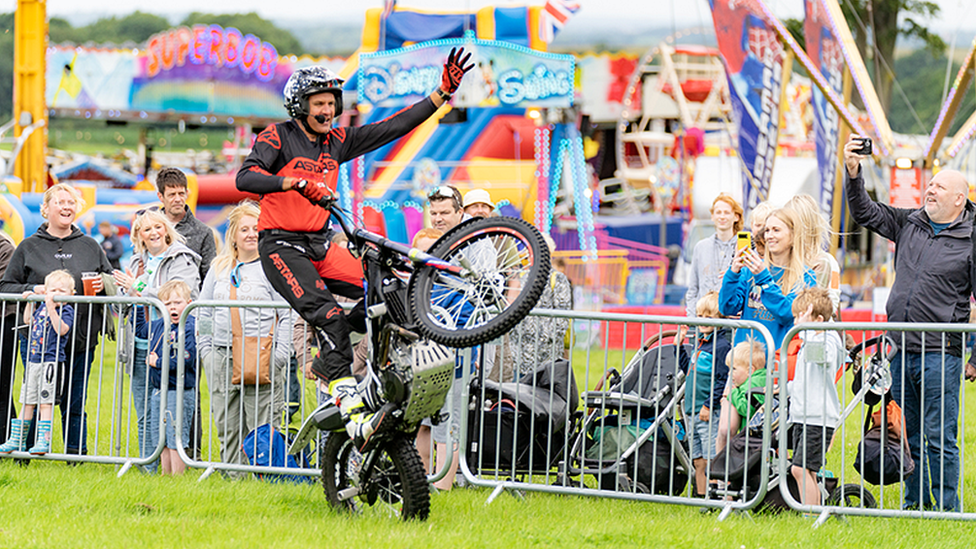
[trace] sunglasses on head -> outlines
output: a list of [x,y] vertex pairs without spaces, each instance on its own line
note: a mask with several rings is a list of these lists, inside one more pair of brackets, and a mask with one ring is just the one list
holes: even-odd
[[462,198],[459,191],[447,185],[442,185],[434,188],[428,193],[428,200],[431,200],[439,198],[452,199],[456,206],[460,207]]

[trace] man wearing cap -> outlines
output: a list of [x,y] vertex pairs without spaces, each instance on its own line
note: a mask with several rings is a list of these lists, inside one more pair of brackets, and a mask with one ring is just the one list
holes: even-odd
[[463,201],[464,213],[472,217],[481,217],[486,218],[491,216],[495,208],[495,204],[491,200],[489,192],[483,189],[474,189],[467,192],[464,196]]

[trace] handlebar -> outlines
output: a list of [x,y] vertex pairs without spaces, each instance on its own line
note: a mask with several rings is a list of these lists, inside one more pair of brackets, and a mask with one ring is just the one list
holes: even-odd
[[345,211],[338,207],[335,198],[325,197],[319,201],[319,206],[328,210],[337,221],[351,243],[359,250],[365,242],[371,243],[379,248],[391,251],[409,259],[412,263],[430,265],[436,268],[459,275],[463,275],[469,273],[468,269],[454,265],[407,245],[392,241],[382,236],[367,230],[353,227],[350,222],[345,216]]

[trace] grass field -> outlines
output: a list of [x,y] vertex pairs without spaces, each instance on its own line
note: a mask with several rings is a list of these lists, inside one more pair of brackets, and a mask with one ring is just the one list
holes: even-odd
[[504,495],[485,507],[488,490],[467,488],[432,495],[432,515],[426,523],[404,523],[382,516],[340,516],[324,507],[324,499],[318,485],[271,484],[253,480],[227,481],[215,476],[198,483],[194,474],[179,478],[152,477],[136,473],[117,478],[113,467],[86,465],[71,468],[55,462],[36,462],[24,469],[10,460],[0,460],[0,483],[2,487],[0,541],[4,547],[364,547],[686,547],[690,548],[823,547],[972,547],[974,528],[970,523],[856,518],[830,521],[818,530],[811,527],[812,521],[793,514],[733,516],[720,524],[713,515],[701,515],[697,509],[666,505],[529,493],[524,500]]
[[[736,514],[723,522],[692,507],[529,492],[524,499],[505,494],[486,506],[489,489],[467,488],[432,495],[431,517],[427,522],[404,524],[371,508],[364,516],[348,517],[327,509],[320,485],[273,484],[253,479],[230,481],[216,474],[198,483],[198,469],[178,478],[145,475],[135,470],[118,479],[116,466],[87,464],[75,468],[56,461],[34,461],[26,468],[7,458],[0,460],[0,517],[0,544],[5,547],[196,546],[232,547],[336,545],[354,547],[426,547],[434,545],[465,547],[909,547],[972,547],[976,529],[970,523],[900,519],[851,518],[831,521],[815,530],[812,520],[790,512],[779,515]],[[573,351],[578,378],[591,388],[607,365],[622,369],[627,355],[594,349]],[[92,391],[100,390],[103,402],[110,402],[114,350],[107,345],[104,366],[92,375]],[[98,415],[101,437],[110,432],[110,415]],[[884,506],[896,508],[895,491],[890,490]],[[838,463],[840,449],[828,456],[828,464]],[[204,441],[204,459],[216,441]],[[970,391],[965,402],[972,407],[976,391]],[[969,481],[964,492],[972,494],[976,489]],[[582,366],[588,362],[592,365],[588,373]]]

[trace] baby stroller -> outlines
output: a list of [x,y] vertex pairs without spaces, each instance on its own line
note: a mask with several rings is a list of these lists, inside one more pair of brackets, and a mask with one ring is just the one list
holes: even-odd
[[498,474],[508,476],[539,474],[551,470],[564,453],[569,434],[574,432],[574,426],[579,420],[578,407],[579,395],[570,363],[563,358],[554,362],[541,365],[515,382],[497,382],[476,377],[471,383],[466,458],[469,467],[474,474]]
[[692,467],[686,445],[683,422],[675,417],[684,392],[685,376],[678,366],[678,349],[675,343],[661,344],[668,338],[672,339],[676,332],[668,331],[650,337],[621,373],[609,368],[595,390],[582,393],[587,410],[567,460],[560,467],[560,482],[566,484],[571,477],[586,475],[595,477],[600,488],[606,490],[677,495],[685,488]]
[[[780,399],[775,394],[760,407],[755,397],[764,393],[766,388],[755,388],[749,392],[754,405],[761,408],[747,423],[743,430],[731,437],[728,444],[712,461],[709,468],[709,478],[719,482],[709,486],[709,497],[713,499],[729,498],[739,501],[746,501],[760,489],[762,461],[766,461],[770,472],[765,496],[757,509],[778,512],[789,508],[782,496],[780,483],[786,481],[793,499],[800,501],[799,489],[793,476],[786,471],[779,471],[780,436],[788,436],[785,417],[781,416]],[[849,351],[849,366],[854,367],[853,386],[854,397],[841,414],[842,424],[862,400],[870,404],[876,396],[884,394],[890,386],[891,379],[888,364],[897,350],[893,340],[883,335],[863,341]],[[847,507],[875,508],[877,504],[873,494],[858,484],[840,484],[836,477],[825,475],[821,472],[817,476],[823,502],[825,506],[843,505]],[[768,455],[762,453],[764,414],[771,414],[771,437]],[[873,347],[875,351],[870,357],[862,356]]]

